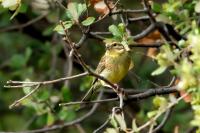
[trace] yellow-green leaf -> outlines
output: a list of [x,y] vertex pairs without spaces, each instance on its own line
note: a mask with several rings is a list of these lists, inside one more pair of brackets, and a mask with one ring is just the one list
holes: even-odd
[[81,22],[84,26],[88,26],[92,24],[95,20],[95,18],[93,17],[88,17],[88,18]]
[[[54,31],[58,32],[58,33],[63,35],[64,34],[65,34],[64,30],[62,25],[58,24],[60,25],[57,25],[54,29]],[[71,21],[65,21],[63,24],[64,24],[64,28],[67,29],[71,28],[73,24],[73,22]]]

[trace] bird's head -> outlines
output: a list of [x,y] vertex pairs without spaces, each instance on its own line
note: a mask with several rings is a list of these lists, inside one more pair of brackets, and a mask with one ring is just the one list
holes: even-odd
[[129,52],[130,51],[130,47],[129,49],[128,45],[123,45],[120,43],[115,42],[111,43],[106,43],[106,51],[110,53],[117,54],[121,54],[125,52]]

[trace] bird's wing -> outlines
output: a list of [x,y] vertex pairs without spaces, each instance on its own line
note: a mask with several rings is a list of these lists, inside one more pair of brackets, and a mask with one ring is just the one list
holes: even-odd
[[105,68],[106,56],[104,55],[101,59],[95,71],[97,74],[100,74]]
[[[95,71],[95,73],[100,74],[105,68],[106,56],[104,55],[100,60],[98,65]],[[92,85],[94,85],[98,79],[96,78],[95,78],[92,83]]]
[[[98,82],[98,78],[94,78],[93,83],[92,81],[92,86],[91,87],[81,101],[90,101],[91,98],[95,91],[100,87]],[[107,57],[103,56],[100,61],[95,71],[95,73],[100,74],[105,68],[105,64],[106,58]]]

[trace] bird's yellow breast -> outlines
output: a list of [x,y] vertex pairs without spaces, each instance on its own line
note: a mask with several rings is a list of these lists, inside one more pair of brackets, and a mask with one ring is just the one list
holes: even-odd
[[131,61],[131,59],[128,54],[127,51],[126,53],[120,54],[115,54],[113,55],[109,54],[108,58],[106,58],[105,62],[106,68],[102,71],[100,75],[101,75],[107,79],[112,83],[117,83],[124,78],[127,73],[128,72]]

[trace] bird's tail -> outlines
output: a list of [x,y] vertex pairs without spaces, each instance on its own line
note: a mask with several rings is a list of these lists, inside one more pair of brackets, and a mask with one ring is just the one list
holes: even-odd
[[94,94],[96,91],[100,86],[96,84],[95,84],[90,87],[92,88],[90,88],[82,99],[81,101],[83,102],[86,101],[90,101],[94,95]]

